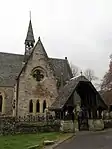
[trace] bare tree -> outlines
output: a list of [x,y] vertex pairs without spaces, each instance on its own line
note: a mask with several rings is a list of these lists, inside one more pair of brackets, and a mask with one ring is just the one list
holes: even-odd
[[70,63],[70,68],[71,66],[72,73],[74,77],[79,75],[80,69],[72,63]]
[[97,91],[100,91],[101,89],[101,83],[94,83],[94,85]]
[[84,74],[86,78],[90,81],[94,81],[98,79],[95,75],[93,70],[88,68],[88,69],[85,70]]

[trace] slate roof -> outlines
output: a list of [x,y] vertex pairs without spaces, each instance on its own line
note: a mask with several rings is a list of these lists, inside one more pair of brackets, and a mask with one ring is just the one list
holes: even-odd
[[15,82],[15,80],[22,67],[23,55],[8,53],[4,53],[0,52],[0,86],[13,86]]
[[49,109],[52,110],[59,110],[63,108],[65,104],[68,100],[70,96],[71,96],[73,92],[76,88],[80,81],[82,81],[89,82],[95,90],[96,91],[98,95],[100,100],[100,104],[101,104],[106,108],[107,108],[104,102],[97,91],[96,90],[93,86],[91,82],[83,76],[79,76],[77,77],[71,78],[69,82],[64,86],[62,90],[60,90],[59,95],[55,101],[54,102]]
[[[13,86],[15,83],[17,77],[22,69],[22,62],[24,58],[24,55],[15,54],[9,53],[4,53],[0,52],[0,86]],[[71,78],[72,76],[70,68],[67,60],[61,59],[49,58],[49,62],[50,62],[52,66],[56,77],[60,77],[62,71],[64,75],[64,80],[67,80]]]
[[62,77],[61,76],[61,73],[63,73],[63,77],[64,75],[63,80],[65,82],[69,80],[71,80],[69,79],[73,77],[72,72],[71,70],[67,59],[61,59],[53,58],[49,58],[49,61],[52,66],[52,68],[54,71],[55,76],[58,78]]

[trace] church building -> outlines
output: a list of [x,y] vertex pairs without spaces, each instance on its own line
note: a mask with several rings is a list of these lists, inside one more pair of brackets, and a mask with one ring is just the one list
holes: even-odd
[[61,88],[73,77],[72,74],[67,57],[64,58],[66,59],[49,58],[44,47],[40,38],[41,37],[39,37],[37,42],[35,44],[35,42],[31,20],[30,19],[27,35],[25,41],[25,50],[24,55],[0,52],[0,115],[13,116],[26,116],[30,114],[36,115],[38,113],[44,113],[46,108],[49,108],[56,99],[58,95]]

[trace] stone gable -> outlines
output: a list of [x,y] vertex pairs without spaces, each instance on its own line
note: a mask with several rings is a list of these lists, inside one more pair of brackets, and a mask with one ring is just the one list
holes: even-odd
[[[34,48],[33,52],[28,60],[28,61],[19,78],[18,98],[18,114],[19,116],[23,116],[29,114],[29,101],[32,99],[34,107],[33,109],[33,113],[36,114],[35,108],[36,106],[36,101],[39,100],[40,104],[40,112],[42,112],[43,102],[45,99],[48,107],[49,106],[50,106],[56,98],[58,94],[57,93],[56,79],[54,75],[53,71],[49,63],[47,55],[43,46],[40,40],[39,40]],[[42,71],[44,77],[43,78],[41,81],[37,81],[35,77],[33,77],[33,74],[35,70],[39,70]]]

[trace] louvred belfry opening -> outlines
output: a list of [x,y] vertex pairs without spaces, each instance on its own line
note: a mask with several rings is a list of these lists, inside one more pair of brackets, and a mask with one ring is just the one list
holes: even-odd
[[30,20],[27,34],[25,41],[25,52],[24,61],[26,61],[28,57],[31,53],[34,46],[35,41],[33,31],[31,19]]

